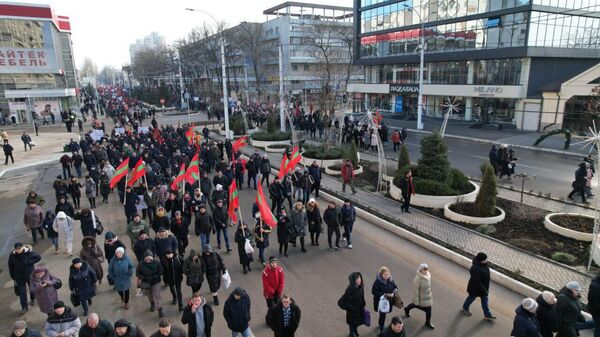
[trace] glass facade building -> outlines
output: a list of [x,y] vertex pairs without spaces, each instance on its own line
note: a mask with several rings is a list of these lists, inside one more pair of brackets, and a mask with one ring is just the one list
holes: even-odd
[[[354,0],[355,17],[361,19],[355,23],[356,63],[365,66],[365,85],[356,91],[365,108],[376,106],[385,111],[404,114],[408,119],[416,116],[418,90],[397,89],[399,85],[414,85],[419,83],[419,58],[424,41],[425,65],[423,75],[424,114],[433,117],[443,117],[443,105],[449,101],[458,101],[462,108],[453,118],[502,127],[511,127],[523,129],[540,129],[542,122],[533,127],[526,115],[532,108],[524,103],[539,99],[549,83],[562,83],[600,62],[600,0],[406,0],[402,1]],[[389,84],[390,90],[385,94],[376,84]]]

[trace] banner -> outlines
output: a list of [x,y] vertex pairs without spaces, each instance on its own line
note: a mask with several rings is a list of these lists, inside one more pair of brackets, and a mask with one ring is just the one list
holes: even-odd
[[140,134],[144,134],[149,133],[149,127],[138,127],[138,133]]
[[102,130],[92,130],[90,135],[93,140],[96,141],[100,141],[104,135],[104,131]]
[[32,32],[30,34],[35,40],[38,36],[42,36],[44,48],[22,48],[0,47],[0,73],[62,73],[58,65],[52,29],[53,22],[36,22],[43,26],[32,25]]
[[124,134],[125,132],[125,128],[121,128],[123,127],[119,128],[115,128],[115,132],[117,135]]

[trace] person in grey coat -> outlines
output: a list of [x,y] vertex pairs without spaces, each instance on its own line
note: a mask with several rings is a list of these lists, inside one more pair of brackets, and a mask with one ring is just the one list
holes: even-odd
[[46,336],[51,337],[73,337],[77,336],[81,326],[81,322],[77,315],[73,313],[71,308],[66,306],[63,301],[59,301],[54,304],[54,311],[47,319],[44,329]]
[[124,303],[124,309],[130,309],[128,304],[130,295],[131,281],[135,268],[129,256],[125,254],[125,250],[122,246],[116,249],[114,258],[110,260],[108,273],[109,283],[112,282],[114,285],[114,289],[118,292],[122,302]]
[[92,209],[96,208],[95,199],[97,195],[97,192],[96,183],[89,175],[85,177],[85,193],[88,200]]
[[306,228],[308,223],[308,219],[306,211],[302,202],[298,201],[294,205],[290,213],[291,224],[294,231],[295,232],[293,245],[296,246],[296,237],[300,237],[301,251],[306,253],[305,244]]

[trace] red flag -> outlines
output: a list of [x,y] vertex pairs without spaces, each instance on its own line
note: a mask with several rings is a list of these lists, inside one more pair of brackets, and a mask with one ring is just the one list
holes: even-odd
[[279,177],[280,181],[287,172],[287,168],[289,161],[289,160],[286,153],[284,153],[280,166],[280,168],[278,174],[278,179]]
[[376,115],[373,117],[374,122],[378,125],[382,122],[383,118],[382,114],[378,111],[374,114]]
[[286,168],[286,172],[293,170],[296,166],[302,159],[302,157],[297,146],[295,146],[290,157],[289,162]]
[[145,165],[142,159],[140,158],[138,162],[135,166],[132,171],[132,176],[127,183],[127,186],[131,186],[138,180],[142,177],[145,176]]
[[122,161],[120,165],[116,169],[114,174],[110,181],[109,187],[112,189],[121,179],[127,175],[128,171],[129,162],[129,158],[126,158],[126,159]]
[[185,135],[187,139],[189,144],[191,145],[193,144],[194,132],[194,126],[193,124],[189,126],[187,131],[186,131]]
[[236,223],[238,222],[237,216],[235,211],[239,206],[239,200],[237,186],[235,179],[230,185],[229,188],[229,197],[228,214],[232,221]]
[[171,185],[171,190],[178,190],[179,183],[184,180],[186,176],[185,173],[186,172],[185,167],[185,163],[182,163],[178,175]]
[[185,174],[185,179],[186,179],[188,183],[193,184],[197,181],[199,180],[199,163],[198,152],[196,152],[196,153],[192,158],[190,162],[187,170]]
[[235,152],[236,152],[241,148],[247,145],[247,136],[243,136],[243,137],[237,139],[232,145],[232,151]]
[[262,184],[259,184],[257,193],[256,198],[256,203],[259,209],[261,215],[261,219],[268,225],[271,227],[275,227],[277,224],[277,219],[272,213],[265,198],[264,193],[262,188]]

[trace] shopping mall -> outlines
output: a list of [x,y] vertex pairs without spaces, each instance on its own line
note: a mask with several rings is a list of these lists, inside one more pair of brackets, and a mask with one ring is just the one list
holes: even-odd
[[60,120],[60,111],[72,106],[76,102],[77,92],[76,78],[71,38],[70,22],[68,17],[56,15],[50,6],[46,5],[0,2],[0,124],[7,122],[15,123],[30,122],[31,111],[35,111],[42,118],[49,118],[50,111]]
[[434,118],[442,118],[448,112],[453,119],[492,128],[514,128],[524,130],[540,130],[564,126],[575,129],[585,129],[598,113],[599,101],[596,87],[600,85],[600,0],[354,0],[355,30],[355,63],[363,65],[365,70],[365,83],[347,86],[362,107],[397,114],[397,118],[415,119],[418,105],[419,81],[420,39],[425,40],[422,94],[423,115]]

